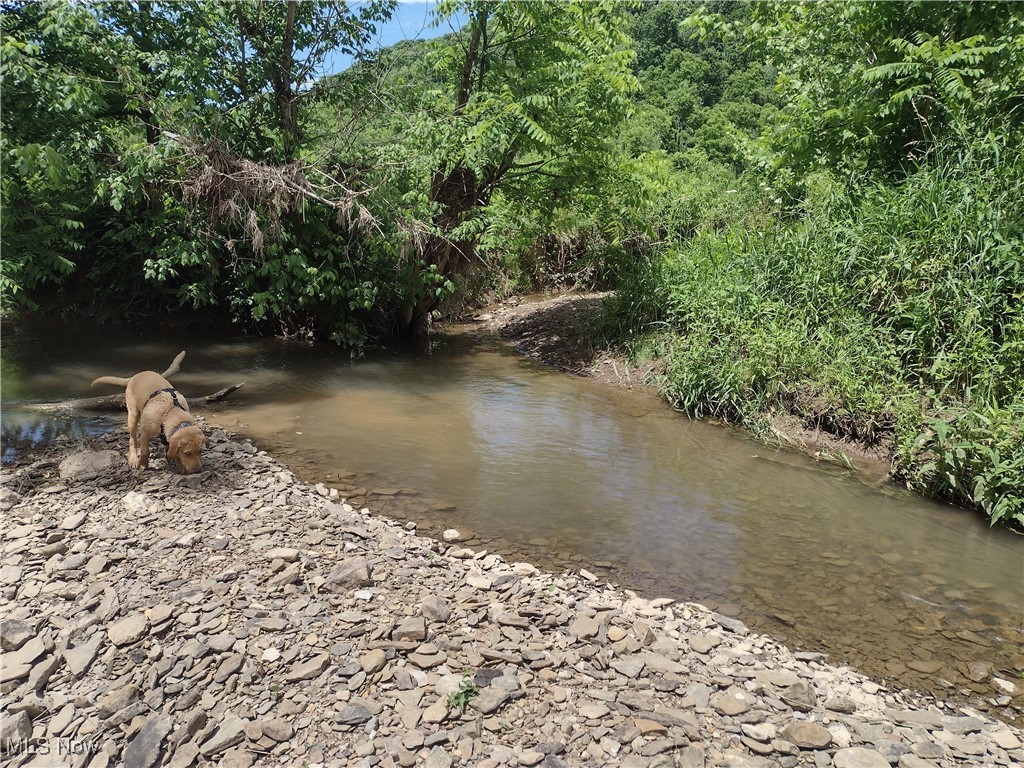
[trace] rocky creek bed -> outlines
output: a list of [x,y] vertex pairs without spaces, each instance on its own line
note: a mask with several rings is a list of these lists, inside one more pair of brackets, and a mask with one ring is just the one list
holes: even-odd
[[144,474],[126,468],[124,433],[53,448],[30,463],[5,470],[0,479],[3,557],[0,572],[0,746],[4,765],[84,768],[212,765],[405,767],[600,766],[814,766],[839,768],[1024,765],[1024,737],[1019,730],[971,709],[876,683],[815,653],[798,653],[704,607],[618,589],[585,570],[557,575],[466,547],[454,529],[437,541],[352,504],[325,486],[304,484],[265,453],[221,430],[210,430],[207,472],[186,477],[170,472],[161,458]]

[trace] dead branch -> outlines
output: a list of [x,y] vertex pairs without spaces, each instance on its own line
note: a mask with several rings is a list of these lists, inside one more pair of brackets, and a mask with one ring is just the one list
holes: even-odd
[[[291,214],[303,215],[307,202],[315,202],[335,211],[338,223],[352,228],[365,230],[379,226],[379,222],[362,202],[374,192],[373,188],[357,190],[315,168],[308,167],[300,161],[279,165],[257,163],[236,155],[222,142],[215,140],[199,145],[179,135],[171,135],[184,149],[188,176],[175,185],[186,202],[203,204],[208,211],[214,228],[223,225],[240,225],[256,253],[261,253],[266,240],[280,237],[282,231],[281,220]],[[314,174],[319,178],[317,183],[310,178]]]
[[187,353],[183,350],[176,356],[170,365],[161,375],[163,378],[168,379],[180,370],[180,364]]
[[[53,403],[28,404],[22,407],[43,411],[57,411],[62,410],[108,412],[124,411],[126,406],[124,392],[115,395],[75,399]],[[191,406],[200,401],[206,404],[214,404],[222,401],[245,384],[243,382],[222,389],[209,395],[189,397],[187,399]]]
[[[25,406],[35,410],[48,411],[66,410],[107,412],[122,411],[126,408],[124,392],[113,395],[75,399],[63,402],[34,404]],[[201,400],[206,404],[211,404],[223,401],[234,392],[244,386],[243,382],[222,389],[209,395],[191,398],[194,401]],[[183,350],[176,356],[168,367],[161,375],[164,379],[168,379],[180,371],[180,365],[187,353]]]
[[223,400],[236,390],[244,386],[244,382],[230,386],[210,395],[205,396],[203,400],[208,404],[219,402]]

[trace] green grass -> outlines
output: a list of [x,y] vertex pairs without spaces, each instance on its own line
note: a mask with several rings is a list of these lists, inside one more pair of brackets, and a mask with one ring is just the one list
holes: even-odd
[[757,429],[773,411],[798,414],[808,424],[869,443],[884,441],[892,445],[898,474],[916,489],[982,509],[994,521],[1024,526],[1024,193],[1024,160],[991,143],[976,142],[933,157],[899,184],[863,181],[846,190],[819,178],[816,195],[797,216],[779,217],[771,229],[740,227],[696,235],[654,255],[624,281],[611,307],[620,329],[653,339],[663,360],[662,389],[675,406],[693,415],[724,418]]

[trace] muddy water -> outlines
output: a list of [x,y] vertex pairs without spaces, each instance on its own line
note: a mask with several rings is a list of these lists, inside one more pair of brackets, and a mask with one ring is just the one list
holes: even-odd
[[[353,361],[341,350],[275,340],[149,339],[145,345],[132,333],[36,325],[3,338],[4,451],[26,439],[26,423],[53,432],[54,424],[11,405],[13,401],[86,395],[94,375],[131,373],[134,367],[162,368],[184,346],[189,354],[175,384],[185,393],[205,394],[241,380],[247,385],[226,404],[204,412],[209,419],[255,438],[309,480],[327,482],[357,504],[368,504],[435,534],[450,526],[473,534],[471,545],[552,568],[586,568],[600,577],[645,593],[700,601],[782,638],[794,648],[826,651],[833,662],[847,662],[867,673],[1020,719],[1024,698],[1024,538],[989,528],[972,514],[923,500],[893,487],[872,487],[854,475],[791,453],[773,451],[714,425],[688,421],[652,398],[550,371],[522,358],[496,341],[466,336],[438,337],[427,350],[381,352]],[[1000,699],[992,675],[1015,682],[1017,695]],[[107,426],[88,420],[66,429],[101,429]]]

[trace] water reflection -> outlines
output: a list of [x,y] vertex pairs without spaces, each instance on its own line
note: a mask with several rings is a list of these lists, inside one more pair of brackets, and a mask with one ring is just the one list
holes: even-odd
[[[707,603],[738,615],[795,646],[827,650],[836,661],[850,661],[868,673],[896,677],[902,684],[965,696],[981,707],[995,696],[989,679],[969,680],[966,663],[981,660],[1010,675],[1024,667],[1024,539],[988,527],[973,514],[919,499],[896,488],[873,489],[848,473],[787,453],[775,452],[713,425],[688,421],[652,398],[551,372],[492,342],[463,336],[436,338],[432,351],[388,351],[353,361],[343,350],[271,340],[139,339],[115,334],[78,338],[73,346],[47,347],[47,328],[30,328],[3,347],[4,371],[15,365],[21,396],[58,397],[89,395],[88,380],[102,374],[128,375],[133,365],[162,369],[183,346],[189,353],[176,384],[185,394],[204,394],[244,379],[246,386],[221,407],[203,410],[209,419],[247,433],[271,448],[288,450],[287,460],[310,480],[329,481],[354,500],[433,529],[468,528],[489,548],[553,568],[584,566],[629,587]],[[17,431],[4,407],[4,442]]]

